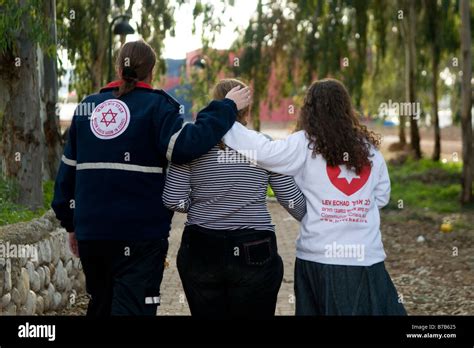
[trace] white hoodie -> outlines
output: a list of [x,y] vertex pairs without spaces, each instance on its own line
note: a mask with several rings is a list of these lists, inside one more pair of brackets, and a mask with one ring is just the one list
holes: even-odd
[[307,200],[307,213],[301,222],[300,231],[297,241],[296,256],[301,259],[325,264],[369,266],[382,261],[386,258],[381,238],[379,209],[388,203],[390,196],[390,181],[386,164],[380,152],[372,147],[370,160],[373,166],[365,168],[359,175],[343,166],[329,167],[321,154],[312,159],[312,151],[308,148],[309,142],[304,131],[299,131],[282,140],[271,141],[261,134],[251,130],[236,122],[231,129],[224,137],[224,143],[245,155],[250,149],[254,151],[258,165],[270,171],[293,176]]

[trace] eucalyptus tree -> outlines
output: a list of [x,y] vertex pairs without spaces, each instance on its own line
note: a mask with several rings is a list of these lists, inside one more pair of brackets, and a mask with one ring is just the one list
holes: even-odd
[[441,152],[441,135],[438,111],[439,88],[438,84],[440,71],[440,62],[444,55],[449,54],[453,54],[457,49],[459,45],[459,41],[455,23],[456,15],[455,3],[449,0],[423,0],[423,34],[424,44],[429,47],[429,58],[431,61],[431,91],[432,95],[431,99],[432,105],[431,117],[434,130],[434,147],[432,157],[433,161],[439,161]]
[[55,47],[48,33],[49,23],[55,20],[44,15],[44,8],[41,1],[25,0],[1,2],[0,7],[0,116],[1,156],[2,172],[5,177],[15,180],[18,185],[18,193],[17,202],[33,209],[43,206],[42,181],[42,174],[44,146],[44,134],[42,128],[40,113],[40,96],[38,64],[38,44],[46,54],[54,55]]

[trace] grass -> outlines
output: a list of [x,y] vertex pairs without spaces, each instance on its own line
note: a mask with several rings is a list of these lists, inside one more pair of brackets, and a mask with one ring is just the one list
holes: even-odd
[[[403,200],[403,209],[410,209],[417,208],[442,213],[452,213],[461,211],[459,200],[461,188],[460,181],[462,167],[462,163],[458,162],[453,162],[444,164],[440,162],[434,162],[428,159],[424,159],[417,161],[409,159],[405,163],[394,165],[389,164],[389,170],[392,188],[391,199],[388,208],[398,209],[399,200]],[[473,206],[467,206],[462,209],[473,209]]]
[[41,216],[49,209],[52,201],[53,195],[54,182],[50,181],[43,182],[44,207],[40,209],[33,211],[23,206],[16,204],[15,201],[18,196],[18,189],[16,185],[13,181],[0,178],[0,226],[24,221],[28,221]]

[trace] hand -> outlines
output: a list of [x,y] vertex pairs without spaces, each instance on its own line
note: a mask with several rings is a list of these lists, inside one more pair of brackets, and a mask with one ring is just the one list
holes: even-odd
[[238,110],[244,109],[246,107],[250,104],[251,100],[251,95],[249,86],[241,89],[241,87],[240,86],[236,86],[229,91],[225,97],[226,98],[233,100],[236,105]]
[[78,243],[76,239],[75,234],[74,232],[70,232],[69,235],[68,244],[69,242],[69,247],[71,251],[74,256],[79,257],[79,252]]

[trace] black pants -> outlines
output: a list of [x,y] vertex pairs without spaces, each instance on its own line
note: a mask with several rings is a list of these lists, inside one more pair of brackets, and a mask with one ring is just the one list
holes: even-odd
[[86,278],[86,288],[91,297],[87,312],[87,316],[134,315],[155,316],[159,304],[160,288],[163,275],[165,261],[168,248],[168,239],[153,241],[79,241],[79,252],[82,265]]
[[178,253],[177,264],[179,272],[192,315],[203,317],[268,317],[274,315],[278,293],[283,277],[283,263],[278,253],[275,233],[270,231],[242,230],[211,230],[195,226],[187,226],[183,233],[181,246]]

